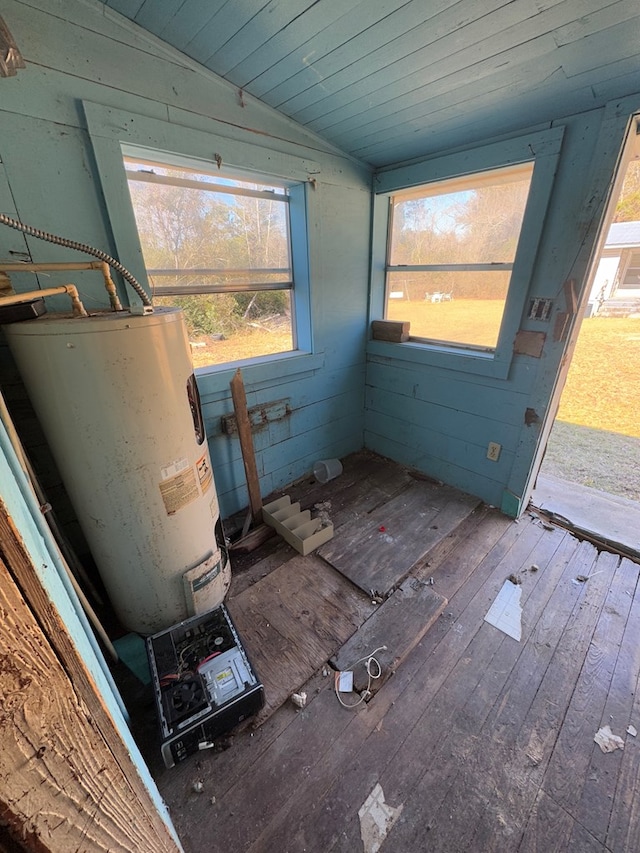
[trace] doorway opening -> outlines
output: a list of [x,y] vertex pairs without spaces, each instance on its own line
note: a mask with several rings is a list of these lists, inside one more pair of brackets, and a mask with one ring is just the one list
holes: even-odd
[[640,556],[640,377],[640,117],[635,115],[619,166],[588,285],[589,295],[577,342],[556,416],[532,497],[534,507],[600,541],[619,547],[626,553]]

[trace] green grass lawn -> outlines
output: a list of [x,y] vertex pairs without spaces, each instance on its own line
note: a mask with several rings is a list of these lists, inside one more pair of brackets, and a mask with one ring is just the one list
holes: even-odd
[[640,318],[594,318],[584,319],[562,398],[557,418],[561,421],[640,438]]

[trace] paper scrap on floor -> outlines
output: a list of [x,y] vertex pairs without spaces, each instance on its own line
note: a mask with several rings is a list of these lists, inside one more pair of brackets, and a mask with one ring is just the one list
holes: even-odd
[[594,737],[594,741],[598,744],[603,753],[607,753],[612,752],[618,749],[624,749],[624,742],[622,738],[614,734],[613,733],[609,725],[600,728]]
[[506,580],[485,617],[485,621],[502,631],[517,641],[521,641],[521,621],[522,609],[520,605],[521,591],[521,586],[510,581]]
[[402,804],[396,808],[389,805],[385,802],[385,796],[381,786],[378,782],[359,810],[358,815],[360,820],[361,836],[365,853],[377,853],[388,834],[402,813],[403,808]]

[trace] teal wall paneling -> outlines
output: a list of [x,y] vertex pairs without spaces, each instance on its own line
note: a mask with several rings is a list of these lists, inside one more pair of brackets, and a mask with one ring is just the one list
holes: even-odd
[[439,457],[432,453],[431,436],[425,435],[413,435],[405,440],[406,431],[402,420],[384,417],[375,418],[373,430],[365,429],[365,442],[368,449],[425,473],[435,479],[451,485],[479,497],[491,506],[500,506],[503,492],[503,484],[450,461],[448,457]]
[[[476,7],[478,17],[461,26],[459,9],[453,4],[437,4],[445,7],[436,15],[430,14],[421,26],[414,27],[404,35],[406,58],[389,65],[394,49],[386,43],[373,54],[381,69],[362,78],[362,66],[373,58],[368,54],[334,75],[320,87],[322,100],[291,114],[304,124],[310,123],[319,130],[325,127],[346,125],[345,129],[357,122],[363,110],[363,103],[375,91],[377,103],[382,103],[380,114],[394,115],[407,105],[415,106],[422,94],[421,89],[407,91],[407,76],[424,67],[437,66],[437,80],[430,80],[429,87],[438,91],[438,81],[456,72],[476,79],[487,76],[497,63],[507,65],[509,49],[520,43],[523,28],[528,25],[533,35],[527,45],[527,50],[534,51],[534,34],[540,31],[549,39],[546,16],[563,11],[568,20],[573,19],[573,11],[569,12],[566,4],[559,0],[542,14],[527,0],[517,0],[505,6],[502,0],[489,0]],[[478,58],[484,55],[483,41],[500,37],[500,57],[478,64]],[[456,46],[442,37],[455,33]],[[330,96],[331,112],[327,112],[326,100]],[[468,75],[467,68],[472,65],[475,73]],[[543,45],[536,50],[544,50],[549,45]],[[520,47],[520,62],[524,58]]]
[[[431,360],[421,349],[367,341],[369,318],[381,315],[384,230],[379,215],[371,222],[372,169],[320,137],[312,128],[338,128],[345,145],[361,124],[359,108],[381,78],[358,79],[359,59],[402,36],[424,45],[423,34],[451,19],[453,5],[442,0],[430,5],[428,22],[411,27],[419,0],[414,0],[386,32],[381,24],[389,8],[387,1],[298,3],[302,15],[291,24],[292,50],[275,16],[266,30],[261,24],[272,4],[245,2],[238,13],[254,23],[225,44],[238,29],[238,17],[224,30],[219,13],[225,3],[185,0],[196,15],[179,32],[186,51],[206,61],[220,47],[225,69],[234,66],[234,46],[256,45],[241,63],[243,77],[253,82],[253,91],[296,109],[307,128],[244,93],[100,4],[81,0],[4,0],[2,12],[28,64],[16,77],[0,80],[0,208],[38,227],[118,253],[123,265],[143,269],[117,146],[121,140],[187,149],[194,139],[239,165],[269,164],[280,175],[306,180],[308,277],[309,307],[300,353],[242,364],[249,406],[287,398],[292,414],[255,432],[256,463],[264,496],[309,473],[315,459],[368,448],[471,493],[515,516],[521,509],[535,455],[541,452],[544,419],[556,404],[558,371],[580,324],[576,319],[570,341],[553,341],[555,316],[564,310],[563,283],[570,276],[582,287],[629,115],[640,108],[640,95],[613,102],[638,76],[629,4],[589,2],[592,14],[563,29],[556,72],[579,80],[572,114],[547,119],[555,104],[553,82],[537,67],[537,52],[549,40],[535,29],[544,19],[557,21],[571,4],[548,2],[538,22],[525,0],[511,3],[500,27],[531,26],[530,60],[520,52],[517,72],[537,82],[524,107],[515,97],[517,86],[509,65],[484,82],[497,57],[479,65],[475,81],[461,76],[458,89],[433,81],[429,99],[416,111],[420,92],[403,92],[399,78],[383,80],[387,98],[358,152],[373,161],[407,149],[407,138],[427,127],[429,151],[447,152],[468,172],[486,167],[478,144],[500,143],[508,152],[524,133],[544,147],[544,131],[555,143],[551,201],[536,212],[542,239],[531,243],[532,275],[522,282],[513,327],[547,332],[542,358],[515,355],[500,374],[486,369],[487,358],[451,360],[449,352]],[[247,506],[245,478],[238,439],[220,433],[220,417],[232,411],[229,384],[235,365],[196,371],[223,516]],[[26,502],[10,452],[1,445],[2,493],[38,566],[48,564],[50,554],[35,525],[37,509]],[[0,227],[0,258],[28,247],[35,261],[78,260],[78,255]],[[145,4],[138,0],[114,0],[113,7],[146,23],[153,4],[162,12],[153,25],[159,36],[177,25],[178,1]],[[67,592],[51,581],[51,594],[90,667],[101,668]],[[604,14],[620,48],[610,65],[584,64],[593,28]],[[375,187],[386,191],[418,181],[427,157],[395,165],[376,174]],[[522,310],[531,295],[552,297],[555,309],[548,324],[527,320]],[[90,308],[107,305],[101,279],[93,273],[81,273],[77,282]],[[491,15],[477,21],[474,12],[463,24],[480,39],[491,37]],[[318,33],[321,10],[327,10],[313,67],[304,64],[307,40]],[[287,55],[301,69],[279,86],[277,68]],[[489,440],[503,445],[497,464],[485,458]],[[332,52],[334,34],[350,31],[355,37]],[[19,291],[32,286],[33,278],[24,274],[13,279]],[[39,286],[60,283],[69,276],[38,276]],[[101,689],[114,710],[119,703],[103,679]],[[535,410],[540,423],[525,425],[525,410]],[[266,59],[266,44],[278,47],[273,66]],[[464,48],[470,67],[475,67],[474,45]],[[105,120],[96,134],[96,109],[97,104]],[[365,11],[372,32],[360,33]],[[340,93],[329,109],[328,92]],[[613,103],[593,109],[606,96]],[[496,0],[483,10],[505,7]]]
[[[5,235],[5,256],[16,260],[29,258],[29,251],[26,236],[18,231],[12,230]],[[15,218],[19,215],[14,204],[0,150],[0,197],[2,201],[1,210],[7,215]],[[24,279],[24,286],[15,289],[22,291],[38,284],[33,274],[24,274],[22,278]]]
[[[363,380],[367,326],[367,289],[371,171],[284,116],[250,97],[240,100],[237,89],[165,45],[96,4],[8,0],[2,10],[27,61],[27,69],[2,82],[0,149],[10,190],[20,217],[37,227],[94,245],[116,255],[141,280],[146,280],[119,153],[120,140],[164,147],[187,155],[203,139],[211,158],[220,151],[225,161],[301,180],[315,177],[306,189],[309,211],[307,245],[311,313],[299,345],[310,355],[268,359],[243,366],[249,399],[271,400],[291,396],[294,412],[287,425],[290,435],[257,438],[257,462],[264,491],[282,485],[286,470],[301,477],[315,447],[331,455],[363,447]],[[218,473],[222,515],[235,511],[244,499],[244,473],[233,440],[210,433],[213,462]],[[217,428],[220,415],[230,410],[229,385],[232,368],[197,371],[208,428]],[[331,399],[343,392],[329,388],[324,377],[338,374],[360,404],[340,420]],[[28,237],[29,248],[36,260],[78,260],[78,254]],[[91,308],[106,305],[100,276],[82,272],[79,285]],[[15,232],[0,228],[0,258],[15,244]],[[295,410],[313,409],[313,425]],[[96,132],[99,110],[104,120]]]
[[[640,107],[640,98],[630,97],[621,105],[560,119],[565,131],[551,196],[542,224],[542,234],[528,281],[517,326],[547,334],[541,359],[514,354],[506,376],[465,374],[465,359],[436,360],[426,347],[369,342],[365,439],[367,446],[418,467],[426,473],[471,492],[515,515],[522,510],[535,454],[541,451],[542,431],[558,375],[567,347],[567,341],[553,341],[555,316],[566,309],[563,287],[568,277],[576,280],[581,295],[584,291],[589,260],[596,239],[616,159],[621,148],[629,115]],[[377,189],[405,184],[413,185],[422,167],[418,164],[380,172],[375,180]],[[552,297],[554,309],[547,323],[526,319],[526,305],[531,295]],[[486,444],[495,440],[503,446],[498,464],[486,460]],[[472,147],[464,154],[456,154],[451,162],[481,163]],[[380,283],[373,277],[372,307],[380,305]],[[536,412],[534,423],[525,423],[525,410]],[[374,248],[374,262],[379,275],[381,261]],[[462,446],[459,441],[466,433],[470,439]]]
[[[357,370],[347,368],[319,371],[316,382],[293,382],[279,386],[276,398],[273,387],[265,387],[257,391],[249,389],[247,395],[248,407],[264,404],[276,399],[286,398],[292,412],[289,416],[255,431],[253,436],[261,488],[263,496],[310,472],[314,461],[323,456],[343,456],[362,447],[361,423],[364,406],[364,364]],[[245,480],[238,437],[224,434],[220,429],[220,414],[234,411],[228,391],[227,396],[218,400],[215,408],[205,401],[203,408],[215,470],[216,484],[220,498],[229,509],[229,514],[245,506],[247,501],[244,485],[237,491],[237,483]]]
[[497,420],[493,417],[481,417],[467,413],[464,418],[457,417],[458,410],[387,391],[383,392],[377,388],[368,387],[366,395],[366,406],[369,411],[394,417],[400,412],[404,421],[412,432],[426,429],[434,433],[463,441],[474,448],[480,461],[486,456],[487,445],[491,441],[501,444],[504,450],[515,451],[515,446],[508,445],[514,438],[513,426]]
[[[420,417],[420,407],[413,406],[409,421],[405,411],[392,410],[392,401],[387,406],[387,411],[383,413],[381,402],[371,421],[375,426],[371,431],[383,434],[390,429],[389,436],[399,444],[426,451],[429,456],[460,471],[468,472],[469,476],[475,475],[478,480],[503,482],[513,463],[514,453],[504,446],[497,463],[486,459],[486,446],[484,450],[477,442],[481,439],[473,434],[473,429],[478,423],[477,419],[465,418],[464,422],[469,424],[469,429],[465,431],[464,424],[457,429],[444,429],[437,423],[431,424],[427,418]],[[452,483],[465,491],[476,493],[464,480]],[[437,476],[450,484],[450,479]]]
[[489,413],[496,420],[517,427],[522,421],[529,397],[531,374],[522,364],[515,365],[513,372],[519,374],[517,379],[512,378],[507,382],[497,383],[485,377],[468,376],[463,373],[432,368],[427,371],[419,365],[412,366],[405,361],[396,363],[388,359],[381,361],[375,357],[369,357],[367,369],[367,384],[372,387],[429,403],[435,403],[442,407],[472,415],[485,416]]

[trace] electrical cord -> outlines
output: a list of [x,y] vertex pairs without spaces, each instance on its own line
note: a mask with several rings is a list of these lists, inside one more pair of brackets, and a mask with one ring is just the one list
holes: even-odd
[[366,689],[362,691],[357,702],[349,703],[344,702],[340,695],[339,686],[340,672],[336,671],[334,678],[334,688],[337,699],[342,706],[348,709],[354,709],[371,697],[371,686],[373,681],[381,677],[382,671],[381,664],[375,656],[378,651],[387,650],[387,646],[383,645],[373,650],[370,654],[366,655],[355,662],[348,670],[352,670],[360,664],[364,664],[366,669],[368,680]]
[[82,243],[78,242],[37,229],[5,214],[0,213],[0,223],[42,240],[79,251],[93,256],[106,263],[122,275],[125,280],[129,283],[138,295],[145,306],[151,306],[152,302],[137,279],[118,261],[103,251]]

